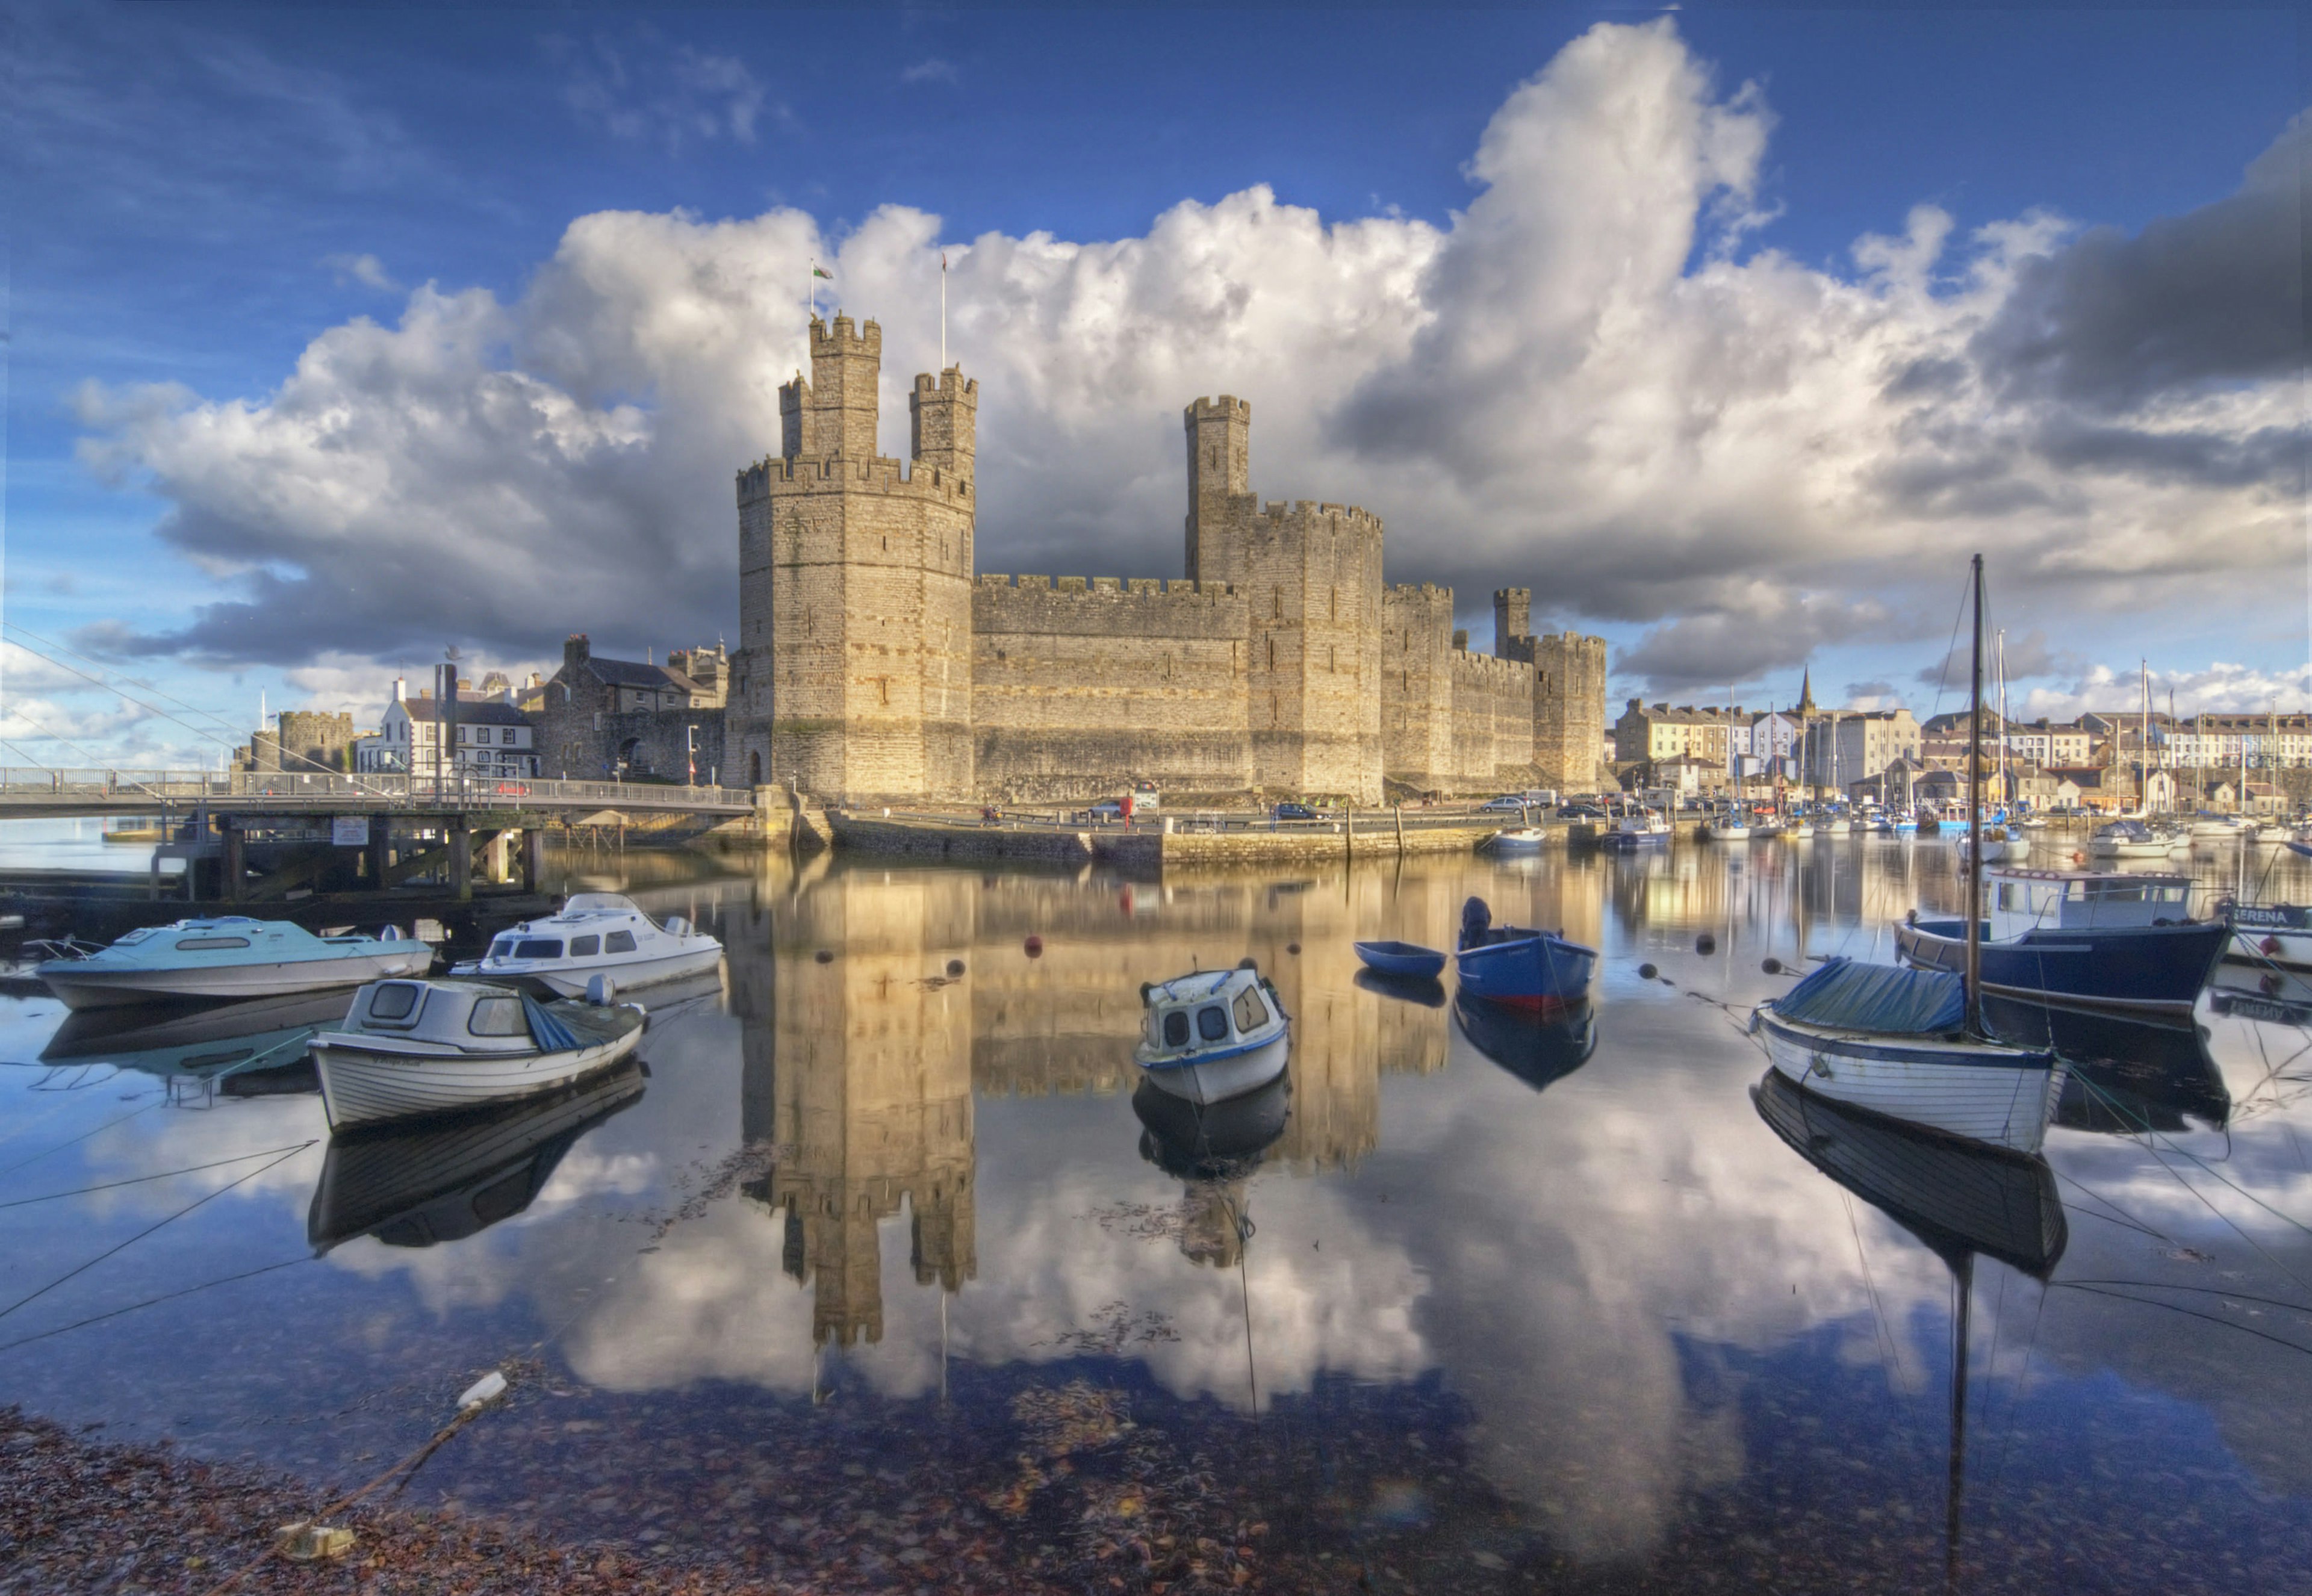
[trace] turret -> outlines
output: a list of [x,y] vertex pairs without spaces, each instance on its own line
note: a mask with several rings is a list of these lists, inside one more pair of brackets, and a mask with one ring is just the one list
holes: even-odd
[[1250,497],[1248,458],[1249,402],[1223,394],[1217,399],[1198,399],[1183,412],[1187,442],[1189,504],[1186,542],[1186,574],[1190,579],[1221,578],[1221,571],[1204,572],[1201,546],[1208,537],[1220,535],[1228,523],[1230,501]]
[[1502,658],[1523,657],[1513,653],[1511,643],[1530,636],[1530,590],[1524,588],[1505,588],[1495,592],[1493,597],[1495,621],[1493,654]]
[[959,366],[950,366],[935,380],[928,373],[917,374],[910,398],[910,456],[916,465],[967,479],[974,472],[977,381],[963,380]]
[[880,326],[871,319],[855,330],[850,318],[838,314],[830,328],[814,316],[810,326],[811,375],[808,383],[799,375],[780,389],[783,456],[841,454],[854,460],[868,460],[876,454]]

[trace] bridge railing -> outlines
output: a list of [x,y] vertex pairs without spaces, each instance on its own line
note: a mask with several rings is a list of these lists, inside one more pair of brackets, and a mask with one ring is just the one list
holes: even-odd
[[496,776],[470,771],[437,779],[429,773],[284,773],[0,767],[0,811],[12,804],[100,804],[118,808],[156,802],[174,806],[255,799],[263,808],[290,810],[603,808],[616,810],[746,810],[754,803],[751,791],[714,786]]

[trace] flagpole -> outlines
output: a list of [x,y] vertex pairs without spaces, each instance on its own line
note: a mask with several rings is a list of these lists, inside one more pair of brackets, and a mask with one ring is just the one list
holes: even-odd
[[948,367],[947,349],[947,259],[943,250],[941,255],[941,344],[940,370],[943,373]]

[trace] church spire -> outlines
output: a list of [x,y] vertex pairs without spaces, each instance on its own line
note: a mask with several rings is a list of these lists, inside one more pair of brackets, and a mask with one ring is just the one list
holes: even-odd
[[1796,710],[1797,715],[1802,717],[1818,713],[1811,696],[1809,666],[1802,676],[1802,689]]

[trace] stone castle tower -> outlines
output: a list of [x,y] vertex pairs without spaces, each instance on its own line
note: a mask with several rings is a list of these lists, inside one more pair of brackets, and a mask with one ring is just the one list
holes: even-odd
[[1342,794],[1367,802],[1380,796],[1382,714],[1379,692],[1383,524],[1361,508],[1306,501],[1262,504],[1249,487],[1250,403],[1226,395],[1195,401],[1184,411],[1188,460],[1187,575],[1195,582],[1229,583],[1247,600],[1250,629],[1247,682],[1254,785],[1265,791]]
[[894,796],[968,799],[974,790],[970,724],[971,586],[975,509],[972,478],[978,387],[954,369],[917,378],[911,397],[911,459],[906,462],[877,453],[881,329],[837,314],[831,325],[810,321],[811,374],[781,386],[782,452],[739,472],[741,628],[727,743],[751,785],[773,781],[848,802]]
[[1545,785],[1563,791],[1585,791],[1601,783],[1598,767],[1603,755],[1607,655],[1604,638],[1572,633],[1537,636],[1530,633],[1530,589],[1507,588],[1494,592],[1495,654],[1535,666],[1532,762]]

